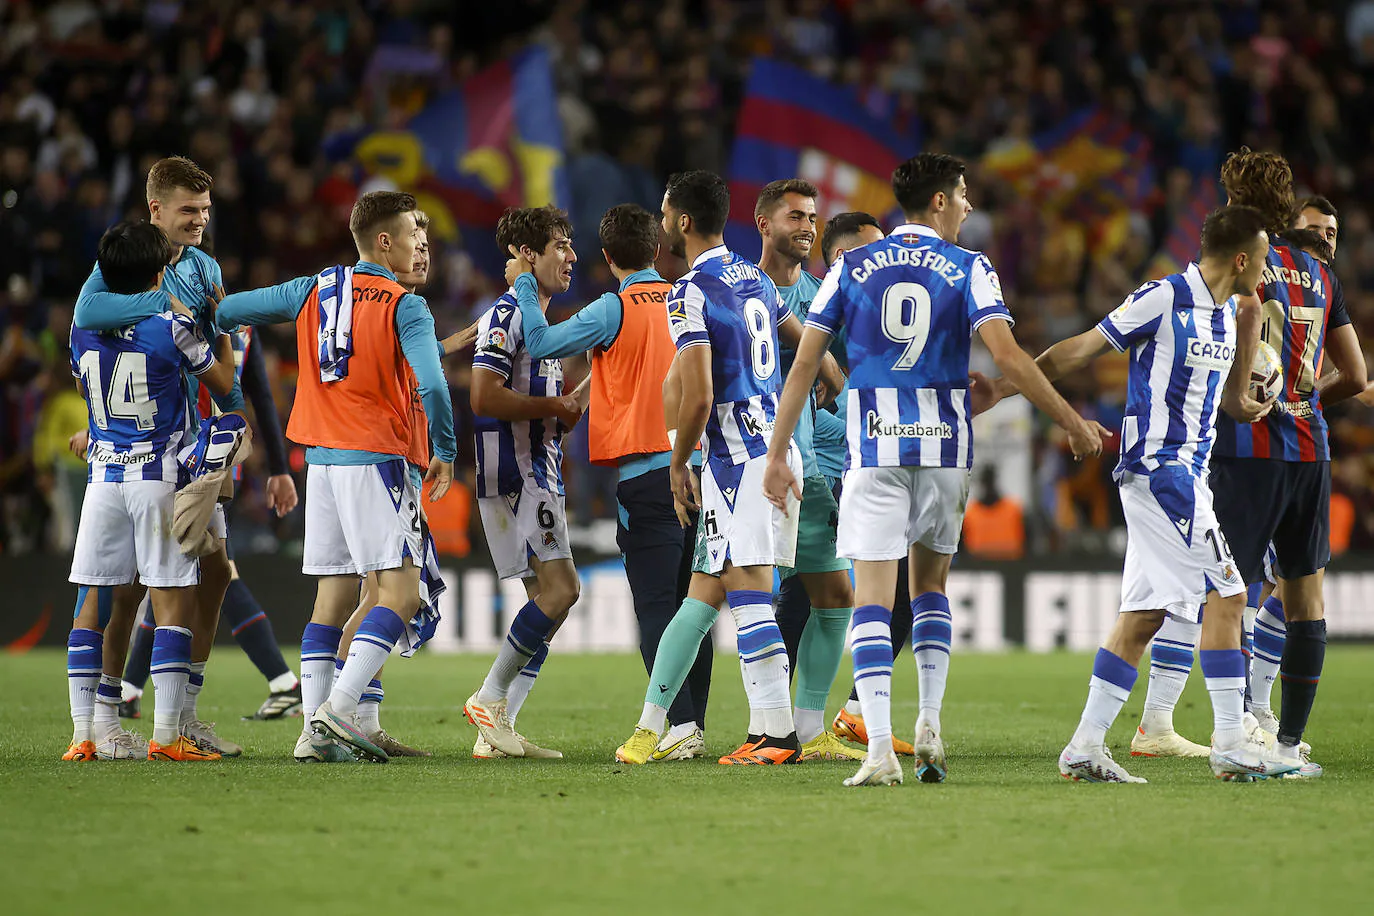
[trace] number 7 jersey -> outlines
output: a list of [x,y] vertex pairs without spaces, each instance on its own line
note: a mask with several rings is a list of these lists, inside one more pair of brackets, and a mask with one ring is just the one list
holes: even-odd
[[986,256],[944,241],[930,227],[907,224],[881,240],[845,253],[829,270],[812,304],[805,324],[835,336],[847,328],[846,349],[850,373],[846,413],[848,426],[846,467],[927,467],[970,468],[973,456],[968,377],[972,333],[987,320],[1013,321],[1002,299],[999,279]]
[[712,347],[713,408],[706,425],[707,460],[722,466],[735,466],[766,454],[775,420],[781,377],[778,360],[778,326],[790,313],[771,280],[753,263],[718,245],[698,256],[687,273],[674,284],[667,303],[670,330],[678,351],[701,345]]
[[1262,303],[1262,339],[1275,349],[1283,369],[1283,387],[1271,412],[1255,424],[1241,424],[1224,414],[1218,418],[1215,454],[1229,457],[1248,457],[1307,462],[1330,460],[1328,430],[1315,385],[1321,373],[1328,331],[1351,323],[1338,279],[1322,262],[1277,237],[1273,239],[1257,294]]

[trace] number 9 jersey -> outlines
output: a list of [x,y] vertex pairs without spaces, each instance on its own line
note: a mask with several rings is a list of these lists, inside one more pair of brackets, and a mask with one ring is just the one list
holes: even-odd
[[1002,299],[999,279],[986,256],[944,241],[928,226],[907,224],[880,241],[846,252],[830,269],[811,306],[806,324],[833,336],[847,328],[846,349],[850,373],[846,412],[848,427],[846,469],[862,467],[970,468],[973,459],[968,377],[972,333],[987,320],[1013,321]]

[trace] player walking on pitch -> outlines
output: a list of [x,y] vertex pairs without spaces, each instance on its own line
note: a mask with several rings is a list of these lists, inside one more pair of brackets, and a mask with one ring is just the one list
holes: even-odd
[[[1140,655],[1167,617],[1196,622],[1203,601],[1200,662],[1213,707],[1214,733],[1209,765],[1219,779],[1247,781],[1297,770],[1299,761],[1284,762],[1250,739],[1243,727],[1245,663],[1241,648],[1241,621],[1247,592],[1213,508],[1206,480],[1224,382],[1235,358],[1237,343],[1236,297],[1256,288],[1270,243],[1259,210],[1229,205],[1210,214],[1202,226],[1201,259],[1182,272],[1144,285],[1094,328],[1051,347],[1036,361],[1052,380],[1082,368],[1109,348],[1131,353],[1120,460],[1115,471],[1128,530],[1120,612],[1113,631],[1096,655],[1086,706],[1077,730],[1059,757],[1059,772],[1066,778],[1091,782],[1144,783],[1113,760],[1104,738],[1135,684]],[[1004,380],[998,380],[981,410],[1012,389]]]
[[1067,431],[1075,455],[1097,454],[1103,430],[1079,416],[1056,392],[1015,341],[996,274],[986,256],[956,246],[959,229],[971,211],[962,161],[943,154],[921,154],[896,168],[892,190],[908,221],[883,240],[850,250],[831,267],[813,303],[772,435],[764,484],[767,498],[779,508],[802,489],[785,460],[787,446],[831,338],[845,328],[850,372],[847,410],[849,451],[839,512],[837,554],[854,560],[856,609],[851,630],[855,677],[867,731],[868,753],[861,768],[845,785],[890,785],[902,782],[902,770],[893,749],[890,714],[892,600],[899,561],[908,559],[921,710],[915,729],[916,776],[926,782],[943,782],[947,769],[939,719],[948,672],[952,621],[944,586],[960,534],[973,452],[968,364],[971,334],[979,331],[998,365]]

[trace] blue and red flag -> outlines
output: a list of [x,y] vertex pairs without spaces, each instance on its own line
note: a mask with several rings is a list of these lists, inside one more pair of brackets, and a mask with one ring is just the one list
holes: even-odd
[[[729,170],[731,212],[726,231],[726,244],[746,257],[757,257],[760,245],[752,214],[759,190],[772,180],[798,177],[812,182],[819,188],[818,210],[822,218],[846,211],[863,210],[883,220],[895,209],[890,183],[893,168],[919,150],[916,135],[900,136],[885,122],[867,112],[855,90],[830,83],[800,68],[763,57],[754,59],[737,121],[734,147]],[[825,268],[817,257],[808,267],[821,274]]]
[[[563,143],[553,75],[547,49],[536,45],[494,64],[426,103],[401,129],[376,132],[362,139],[353,153],[369,174],[387,179],[397,187],[416,194],[421,206],[432,218],[431,233],[451,238],[458,227],[480,232],[492,228],[505,208],[551,204],[567,207],[570,198],[564,167]],[[506,255],[471,245],[469,251],[484,262],[489,254],[503,265]]]
[[1207,215],[1222,204],[1219,185],[1213,181],[1204,181],[1184,211],[1175,215],[1173,225],[1159,250],[1146,267],[1144,280],[1158,279],[1171,274],[1179,273],[1199,256],[1201,230]]

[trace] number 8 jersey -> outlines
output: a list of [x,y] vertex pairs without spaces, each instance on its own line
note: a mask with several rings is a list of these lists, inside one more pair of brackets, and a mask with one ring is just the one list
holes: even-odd
[[709,345],[712,349],[713,409],[706,426],[707,460],[730,467],[766,455],[775,419],[781,377],[778,360],[778,324],[790,313],[771,280],[753,263],[729,251],[725,246],[718,246],[701,254],[693,263],[690,271],[675,283],[666,304],[672,336],[679,352],[694,346]]
[[215,364],[211,348],[193,319],[168,311],[120,329],[101,332],[73,328],[71,334],[71,370],[85,388],[89,419],[88,482],[178,481],[181,475],[176,455],[190,425],[195,424],[183,370],[194,376],[202,375]]
[[928,226],[907,224],[880,241],[846,252],[830,269],[812,303],[806,324],[833,335],[847,328],[846,349],[850,373],[846,413],[848,426],[846,467],[970,467],[973,459],[968,377],[972,333],[987,320],[1013,321],[1002,299],[999,279],[986,256],[944,241]]

